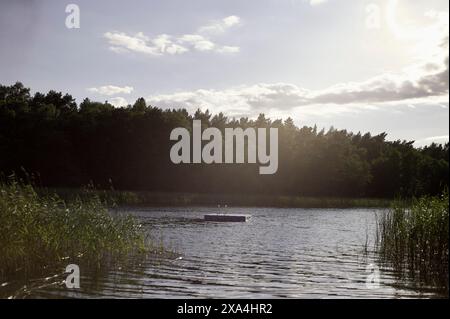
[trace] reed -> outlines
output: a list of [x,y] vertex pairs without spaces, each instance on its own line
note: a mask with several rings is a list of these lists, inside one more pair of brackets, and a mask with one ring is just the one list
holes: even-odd
[[145,252],[149,247],[140,224],[134,219],[128,216],[111,216],[105,204],[95,192],[86,191],[83,197],[76,197],[69,201],[62,200],[59,196],[54,193],[38,194],[31,184],[24,183],[12,178],[5,182],[0,182],[0,282],[13,276],[23,278],[36,271],[58,265],[69,260],[78,259],[99,262],[102,258],[134,252]]
[[441,197],[424,197],[413,200],[411,204],[398,200],[387,213],[377,217],[377,248],[383,261],[391,266],[401,278],[407,276],[422,286],[436,287],[443,290],[448,294],[448,258],[449,252],[448,248],[449,234],[449,201],[448,190]]

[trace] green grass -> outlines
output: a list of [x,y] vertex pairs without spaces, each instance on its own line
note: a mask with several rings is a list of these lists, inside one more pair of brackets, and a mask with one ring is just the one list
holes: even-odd
[[0,182],[0,283],[12,277],[25,278],[31,273],[62,264],[67,265],[69,260],[80,259],[91,262],[100,262],[103,258],[131,253],[145,252],[150,249],[140,225],[136,220],[130,217],[114,217],[110,215],[106,206],[99,196],[89,190],[81,197],[75,197],[69,201],[65,201],[55,194],[50,192],[39,195],[31,185],[20,182],[13,178],[6,182]]
[[401,277],[413,278],[419,285],[435,287],[446,291],[448,296],[448,258],[449,252],[448,248],[449,234],[449,197],[447,191],[441,197],[425,197],[413,200],[411,204],[399,201],[386,214],[378,216],[377,225],[377,248],[383,261],[391,265],[396,272]]

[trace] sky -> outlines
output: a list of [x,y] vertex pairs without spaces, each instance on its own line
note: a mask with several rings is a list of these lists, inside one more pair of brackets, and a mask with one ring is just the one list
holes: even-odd
[[[93,100],[108,101],[116,106],[131,104],[139,97],[144,97],[150,105],[165,108],[185,108],[192,113],[199,108],[216,114],[221,112],[230,117],[256,117],[260,112],[273,119],[291,117],[298,126],[334,127],[355,132],[387,133],[390,140],[415,140],[418,147],[433,142],[447,142],[449,138],[449,93],[448,70],[449,5],[447,0],[263,0],[254,1],[178,0],[151,1],[85,0],[81,1],[41,0],[0,0],[0,85],[10,85],[19,81],[34,91],[46,92],[52,89],[70,93],[80,103],[86,96]],[[79,28],[68,28],[65,21],[72,11],[65,12],[70,3],[79,7]]]

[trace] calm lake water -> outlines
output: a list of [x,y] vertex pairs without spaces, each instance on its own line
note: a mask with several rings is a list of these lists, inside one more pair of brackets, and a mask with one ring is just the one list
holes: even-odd
[[[399,283],[389,268],[381,267],[379,274],[379,284],[366,285],[366,281],[370,273],[367,268],[369,264],[376,264],[376,256],[372,250],[376,214],[383,214],[384,210],[368,209],[289,209],[267,208],[153,208],[134,210],[123,210],[138,217],[146,229],[153,229],[152,235],[177,252],[175,256],[137,260],[128,266],[115,266],[103,271],[94,273],[81,267],[81,289],[69,290],[64,286],[51,285],[32,291],[31,296],[49,298],[72,297],[169,298],[405,298],[433,297],[431,293],[412,289],[413,283]],[[227,213],[248,214],[252,216],[247,223],[218,223],[197,221],[206,213]],[[369,253],[363,253],[368,233]]]

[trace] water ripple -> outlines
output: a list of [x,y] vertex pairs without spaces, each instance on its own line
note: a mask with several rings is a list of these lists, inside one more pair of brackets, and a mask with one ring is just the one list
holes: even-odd
[[132,267],[125,267],[119,270],[113,268],[95,276],[88,270],[83,274],[81,290],[69,292],[65,287],[52,285],[32,293],[35,297],[152,298],[397,298],[428,297],[432,295],[409,288],[409,283],[399,283],[393,272],[382,267],[380,275],[380,287],[370,290],[366,285],[366,265],[377,263],[374,252],[362,253],[367,234],[374,234],[375,214],[383,211],[367,209],[319,209],[227,208],[234,213],[253,215],[248,223],[208,223],[199,221],[205,213],[224,212],[216,208],[166,208],[128,211],[138,217],[142,222],[157,238],[162,237],[166,245],[173,247],[183,258],[169,258],[156,261],[150,259],[137,263]]

